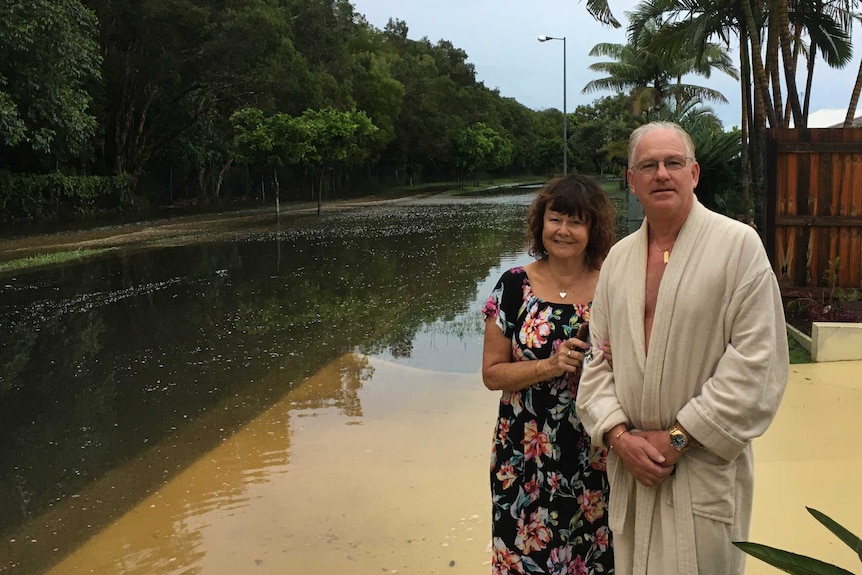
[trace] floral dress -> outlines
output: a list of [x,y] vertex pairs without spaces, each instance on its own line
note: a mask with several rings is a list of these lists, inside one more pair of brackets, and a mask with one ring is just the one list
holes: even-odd
[[[575,405],[578,377],[562,376],[543,381],[518,391],[502,393],[494,436],[490,472],[493,520],[493,541],[492,574],[497,575],[532,574],[575,575],[599,573],[614,573],[610,531],[607,524],[608,486],[605,451],[593,447],[576,414]],[[504,273],[483,308],[484,318],[492,318],[511,342],[514,361],[538,360],[550,357],[564,340],[575,335],[579,325],[589,320],[589,303],[565,304],[545,302],[534,295],[524,268],[518,267]]]

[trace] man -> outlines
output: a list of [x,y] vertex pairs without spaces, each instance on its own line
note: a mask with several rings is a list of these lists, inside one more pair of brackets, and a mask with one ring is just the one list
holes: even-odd
[[759,236],[751,227],[707,210],[694,195],[700,173],[691,137],[675,123],[652,123],[636,129],[630,138],[628,182],[647,215],[640,229],[614,245],[602,267],[591,312],[591,337],[594,342],[610,341],[612,367],[599,349],[584,372],[578,392],[577,411],[594,444],[609,447],[610,516],[617,574],[684,575],[743,574],[744,556],[731,542],[747,539],[753,492],[752,440],[762,434],[775,416],[788,376],[788,352],[782,302],[777,282]]

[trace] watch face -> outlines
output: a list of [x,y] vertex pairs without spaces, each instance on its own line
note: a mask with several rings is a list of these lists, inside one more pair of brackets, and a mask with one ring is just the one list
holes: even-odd
[[670,440],[671,446],[678,450],[685,448],[687,444],[687,440],[684,434],[680,432],[673,432],[670,436]]

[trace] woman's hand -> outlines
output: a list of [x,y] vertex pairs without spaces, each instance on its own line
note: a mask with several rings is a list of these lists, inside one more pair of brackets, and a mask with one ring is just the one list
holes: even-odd
[[563,341],[558,347],[556,351],[547,361],[551,370],[551,375],[556,377],[561,376],[567,373],[578,373],[582,368],[584,356],[584,351],[589,350],[589,344],[576,338],[570,338]]
[[613,368],[613,363],[611,347],[609,341],[605,341],[598,347],[603,353],[604,357],[608,363],[612,370]]

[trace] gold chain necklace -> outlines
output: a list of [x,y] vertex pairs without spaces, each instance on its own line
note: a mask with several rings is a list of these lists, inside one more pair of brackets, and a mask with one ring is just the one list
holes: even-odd
[[566,299],[568,291],[568,288],[559,287],[561,282],[558,279],[556,275],[553,271],[550,261],[547,261],[548,268],[553,280],[554,280],[558,287],[561,299]]

